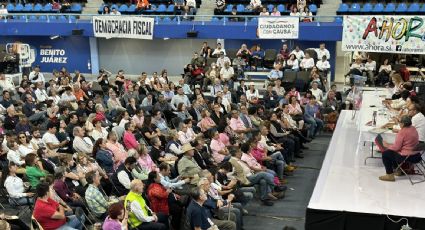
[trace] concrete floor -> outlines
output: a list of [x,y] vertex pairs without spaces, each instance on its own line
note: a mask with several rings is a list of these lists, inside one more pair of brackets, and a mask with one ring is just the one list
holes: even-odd
[[247,208],[250,214],[244,217],[244,229],[249,230],[256,230],[260,229],[269,230],[280,230],[287,225],[295,228],[298,230],[304,230],[306,208],[310,199],[314,187],[325,155],[332,135],[328,133],[324,133],[308,144],[309,150],[304,150],[305,159],[297,159],[296,163],[299,167],[294,174],[294,176],[288,177],[288,189],[286,193],[286,197],[282,200],[275,202],[274,206],[269,207],[261,205],[258,201],[253,201]]

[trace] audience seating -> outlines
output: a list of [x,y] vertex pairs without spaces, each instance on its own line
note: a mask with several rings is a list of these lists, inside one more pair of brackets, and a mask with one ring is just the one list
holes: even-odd
[[[48,3],[44,5],[38,3],[34,5],[32,4],[24,4],[26,5],[20,4],[21,3],[15,5],[11,3],[8,3],[6,7],[9,13],[58,13],[59,11],[55,9],[53,9],[52,4]],[[82,11],[82,5],[78,3],[73,3],[70,8],[70,9],[66,10],[65,13],[71,13],[80,14]]]
[[[337,15],[362,15],[373,14],[390,15],[395,14],[418,15],[425,15],[425,3],[409,3],[411,4],[403,3],[388,3],[384,5],[383,3],[372,3],[368,2],[362,5],[359,3],[353,2],[351,5],[343,2],[339,6],[337,11]],[[312,11],[310,7],[310,11]]]

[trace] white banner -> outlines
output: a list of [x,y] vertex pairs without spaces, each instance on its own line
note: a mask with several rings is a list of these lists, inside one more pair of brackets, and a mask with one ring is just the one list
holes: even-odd
[[114,38],[122,38],[145,39],[153,40],[154,18],[145,17],[123,16],[96,16],[92,18],[93,30],[95,37]]
[[349,51],[380,52],[389,53],[412,54],[425,54],[425,16],[384,15],[376,16],[359,16],[345,15],[343,23],[343,28],[342,51]]
[[259,38],[264,39],[298,39],[299,33],[299,17],[259,17],[258,23],[257,34]]

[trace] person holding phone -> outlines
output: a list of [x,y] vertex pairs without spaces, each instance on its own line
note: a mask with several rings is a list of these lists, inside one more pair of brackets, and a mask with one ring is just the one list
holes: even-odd
[[118,203],[111,204],[108,210],[108,215],[105,220],[102,227],[103,230],[127,230],[128,228],[128,215],[129,211],[125,209],[124,210],[124,206],[122,202],[118,202]]

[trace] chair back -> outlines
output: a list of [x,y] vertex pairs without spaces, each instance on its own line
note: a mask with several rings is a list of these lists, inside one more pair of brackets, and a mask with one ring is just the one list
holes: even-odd
[[34,216],[32,214],[31,219],[31,230],[37,230],[35,229],[42,230],[43,230],[43,228],[40,223],[36,220]]

